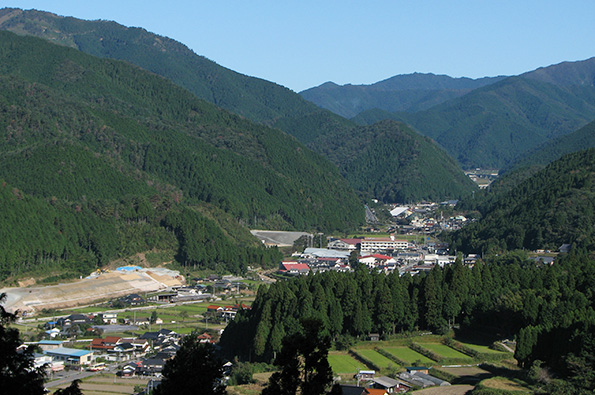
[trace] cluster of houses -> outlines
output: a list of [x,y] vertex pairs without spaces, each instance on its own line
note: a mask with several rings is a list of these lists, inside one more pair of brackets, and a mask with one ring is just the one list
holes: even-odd
[[[147,332],[137,337],[124,338],[117,336],[107,336],[103,338],[94,338],[85,349],[65,347],[62,340],[42,340],[36,343],[43,353],[36,353],[34,361],[35,367],[46,366],[49,370],[56,372],[68,367],[79,369],[85,368],[92,369],[98,360],[109,362],[127,362],[118,374],[124,377],[139,375],[154,375],[161,372],[167,360],[172,359],[180,348],[179,344],[181,336],[172,330],[163,329],[153,332]],[[199,342],[215,343],[213,337],[206,332],[198,336]]]
[[425,367],[407,367],[405,372],[400,373],[396,379],[387,376],[375,377],[376,372],[371,370],[361,370],[355,377],[357,380],[357,385],[341,385],[342,393],[346,395],[383,395],[407,392],[414,388],[424,388],[436,386],[450,386],[448,382],[437,378],[429,374],[431,368]]
[[[306,248],[303,253],[294,253],[295,261],[285,261],[280,263],[279,272],[288,275],[305,275],[311,272],[334,271],[351,271],[350,259],[355,252],[359,264],[367,266],[371,270],[388,273],[394,271],[398,271],[400,275],[407,273],[414,275],[424,271],[428,271],[437,265],[442,267],[455,262],[455,256],[447,255],[445,246],[434,243],[427,245],[420,246],[408,241],[391,236],[387,237],[375,237],[343,239],[331,239],[326,248]],[[472,264],[477,260],[477,256],[469,256],[465,263]]]

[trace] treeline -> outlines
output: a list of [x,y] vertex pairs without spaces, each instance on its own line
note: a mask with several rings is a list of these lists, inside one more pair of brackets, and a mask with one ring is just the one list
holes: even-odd
[[[250,360],[270,361],[280,349],[282,339],[295,331],[301,317],[315,317],[322,320],[332,338],[339,342],[344,341],[344,337],[366,337],[371,332],[378,332],[385,338],[397,333],[420,329],[444,333],[455,323],[460,324],[462,331],[480,332],[495,337],[518,336],[517,359],[524,366],[539,358],[555,369],[560,369],[560,363],[554,363],[554,358],[564,361],[576,350],[578,337],[588,334],[595,319],[594,302],[591,296],[595,290],[595,260],[585,255],[575,255],[562,259],[552,266],[536,264],[521,253],[510,253],[470,267],[462,265],[460,258],[454,264],[444,268],[436,267],[426,275],[399,277],[398,273],[384,274],[369,273],[364,269],[351,273],[338,273],[330,272],[302,277],[261,287],[251,309],[240,312],[234,321],[229,324],[221,338],[221,345],[226,353]],[[550,335],[559,331],[574,331],[575,336],[567,339],[559,339],[559,348],[545,360],[543,354],[555,339]],[[543,340],[537,336],[525,335],[526,332],[543,334]],[[557,370],[562,374],[572,374],[567,371]]]
[[465,227],[452,235],[452,249],[469,253],[497,253],[502,251],[526,248],[531,250],[540,249],[557,250],[559,246],[566,243],[592,250],[595,245],[595,148],[562,157],[531,177],[511,187],[506,187],[487,194],[475,207],[482,215],[482,219]]

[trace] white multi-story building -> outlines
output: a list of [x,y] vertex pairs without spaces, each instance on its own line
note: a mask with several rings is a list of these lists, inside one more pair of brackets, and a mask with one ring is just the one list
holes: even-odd
[[366,238],[361,241],[361,253],[369,253],[385,251],[405,250],[409,247],[409,243],[407,240],[403,240],[395,239],[394,236],[389,237]]

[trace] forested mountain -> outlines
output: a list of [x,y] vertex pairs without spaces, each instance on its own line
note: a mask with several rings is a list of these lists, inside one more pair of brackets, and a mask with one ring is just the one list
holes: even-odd
[[[378,333],[385,337],[416,328],[444,333],[455,323],[460,324],[460,331],[501,339],[508,336],[517,336],[517,347],[515,356],[521,366],[530,367],[533,361],[541,360],[559,377],[567,379],[570,388],[589,388],[593,385],[594,351],[593,340],[594,300],[591,296],[595,289],[595,260],[581,254],[559,259],[555,265],[537,265],[520,252],[476,263],[472,268],[464,266],[459,258],[455,263],[444,268],[436,267],[428,274],[399,276],[395,271],[388,275],[369,272],[365,269],[350,273],[327,272],[274,283],[267,287],[260,287],[251,309],[241,311],[227,327],[221,338],[221,346],[228,355],[252,360],[269,362],[280,350],[283,337],[294,334],[299,327],[299,320],[308,317],[321,319],[329,335],[339,344],[351,344],[344,339],[352,337],[366,337],[371,333]],[[554,391],[546,393],[575,393]]]
[[306,145],[318,135],[331,130],[353,127],[350,122],[303,99],[296,93],[277,84],[257,78],[246,76],[221,66],[195,53],[183,44],[169,38],[157,35],[140,28],[126,27],[114,22],[101,20],[89,21],[68,17],[63,17],[47,12],[5,8],[0,10],[0,29],[9,30],[21,35],[32,35],[49,40],[55,43],[72,47],[95,56],[123,60],[165,77],[185,88],[198,97],[246,118],[278,128],[294,136]]
[[369,197],[373,197],[385,202],[413,202],[423,200],[433,201],[459,198],[476,189],[476,185],[462,172],[457,163],[430,139],[417,133],[404,124],[393,121],[384,121],[370,126],[354,128],[350,133],[340,132],[329,134],[317,140],[322,153],[334,162],[356,190]]
[[505,189],[486,199],[477,207],[483,217],[477,222],[470,224],[453,235],[451,248],[468,253],[487,253],[526,248],[531,250],[540,249],[557,250],[560,245],[566,243],[572,244],[576,247],[591,250],[595,247],[595,148],[567,155],[556,161],[526,180],[519,183],[509,190]]
[[415,112],[428,109],[443,102],[463,95],[474,89],[496,82],[506,77],[488,77],[479,79],[461,78],[454,78],[444,75],[415,73],[404,75],[398,75],[370,85],[354,85],[348,84],[340,86],[331,82],[300,92],[301,96],[321,107],[347,118],[352,118],[365,110],[378,109],[390,112]]
[[[101,242],[81,241],[95,232],[85,231],[86,222],[78,228],[73,245],[91,256],[96,265],[124,253],[153,248],[160,237],[171,243],[174,233],[181,262],[213,265],[218,262],[238,263],[243,250],[255,242],[242,241],[243,246],[229,236],[239,230],[218,228],[217,223],[199,213],[205,211],[234,220],[221,222],[291,229],[348,229],[359,225],[363,218],[360,202],[333,165],[280,131],[256,124],[222,110],[164,79],[123,62],[96,58],[76,50],[31,37],[21,37],[9,32],[0,32],[0,128],[6,135],[0,142],[0,164],[2,176],[18,198],[32,195],[34,199],[88,215],[99,217],[108,228],[97,236],[113,234],[107,248]],[[145,240],[128,251],[122,247],[123,240],[115,236],[114,227],[123,227],[119,205],[136,196],[144,203],[139,205],[147,212],[137,221],[142,223],[139,237]],[[70,255],[57,247],[57,252],[44,249],[30,252],[30,262],[67,260]],[[18,251],[9,244],[2,247],[3,251]],[[18,227],[6,230],[20,235]],[[19,260],[6,257],[6,263]],[[201,211],[186,205],[203,207]]]
[[[187,89],[199,97],[254,120],[275,126],[291,134],[314,150],[327,156],[339,166],[349,180],[358,180],[362,175],[348,173],[353,167],[343,166],[343,159],[339,160],[327,146],[330,141],[335,148],[340,144],[343,148],[360,144],[355,141],[361,138],[352,123],[326,110],[321,109],[287,89],[272,83],[236,73],[195,54],[182,44],[170,39],[158,36],[139,28],[128,28],[113,22],[99,21],[88,21],[61,17],[46,12],[5,9],[0,11],[0,29],[6,29],[21,34],[34,35],[102,57],[123,59],[168,78]],[[416,192],[412,194],[412,188],[399,193],[394,186],[383,184],[396,179],[409,179],[411,175],[399,173],[404,167],[394,166],[379,167],[373,163],[362,164],[365,155],[359,155],[359,166],[372,169],[376,172],[370,180],[377,180],[382,184],[372,185],[368,182],[364,187],[360,183],[355,187],[366,194],[390,188],[394,197],[417,200],[431,196],[441,199],[462,195],[469,189],[469,184],[461,183],[462,173],[447,166],[447,171],[440,174],[449,176],[444,183],[447,187],[434,185],[426,193],[418,184]],[[417,166],[422,168],[426,162],[418,161]],[[387,141],[385,145],[394,146],[395,141]],[[429,173],[431,169],[418,169],[423,173]],[[377,137],[373,144],[383,145]],[[354,156],[342,149],[346,156]],[[367,155],[370,160],[377,160],[371,155]]]
[[540,146],[529,152],[511,165],[509,170],[514,170],[529,166],[538,166],[542,167],[566,154],[590,148],[595,147],[595,121],[574,132],[550,141]]
[[397,112],[390,114],[384,111],[368,110],[353,118],[356,123],[371,124],[383,119],[394,119],[407,123],[445,148],[464,168],[485,167],[504,167],[519,159],[529,151],[551,140],[574,131],[595,119],[595,57],[581,62],[569,62],[543,68],[515,77],[510,77],[484,87],[476,89],[465,95],[437,105],[427,110],[414,113]]

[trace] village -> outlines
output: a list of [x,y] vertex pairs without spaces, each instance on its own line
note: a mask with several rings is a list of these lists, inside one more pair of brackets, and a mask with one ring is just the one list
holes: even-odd
[[[265,244],[282,248],[292,246],[297,251],[286,257],[277,268],[266,270],[252,270],[248,277],[212,274],[202,278],[183,276],[177,271],[142,268],[138,266],[120,267],[113,271],[127,277],[147,273],[154,279],[160,279],[161,284],[157,289],[145,288],[136,292],[123,294],[95,307],[60,316],[60,310],[37,308],[38,318],[21,317],[20,323],[35,322],[39,329],[34,336],[39,340],[26,342],[23,346],[34,345],[39,350],[35,355],[35,367],[44,366],[50,379],[48,387],[64,386],[69,380],[99,374],[107,374],[129,383],[136,383],[134,393],[147,393],[158,383],[165,363],[175,356],[183,336],[196,336],[198,341],[216,344],[225,327],[240,311],[249,309],[258,286],[296,276],[311,275],[327,271],[346,272],[362,269],[378,273],[414,276],[455,262],[458,256],[448,253],[448,245],[437,238],[439,232],[458,229],[473,220],[457,215],[444,217],[443,212],[454,206],[456,201],[439,203],[424,203],[414,206],[391,206],[388,211],[392,218],[381,230],[373,222],[364,234],[347,237],[324,236],[298,232],[256,231],[252,233]],[[475,353],[457,351],[434,342],[439,338],[424,337],[422,345],[415,347],[398,344],[394,352],[380,352],[379,348],[369,349],[368,342],[380,342],[378,334],[370,333],[363,346],[350,350],[350,355],[330,354],[329,359],[347,392],[351,386],[354,394],[364,388],[384,390],[388,393],[406,392],[412,389],[451,385],[436,368],[433,376],[431,366],[439,362],[467,362],[473,365]],[[115,273],[99,271],[86,278],[90,281],[113,277]],[[477,253],[461,257],[463,264],[472,267],[480,257]],[[507,357],[506,349],[497,352],[484,348],[483,355]],[[390,377],[386,375],[393,365],[406,366],[405,370]],[[226,374],[231,372],[234,364],[230,360],[225,364]],[[443,347],[442,356],[431,347]],[[305,241],[303,249],[294,247]],[[166,279],[165,273],[176,281]],[[319,245],[314,247],[316,237]]]

